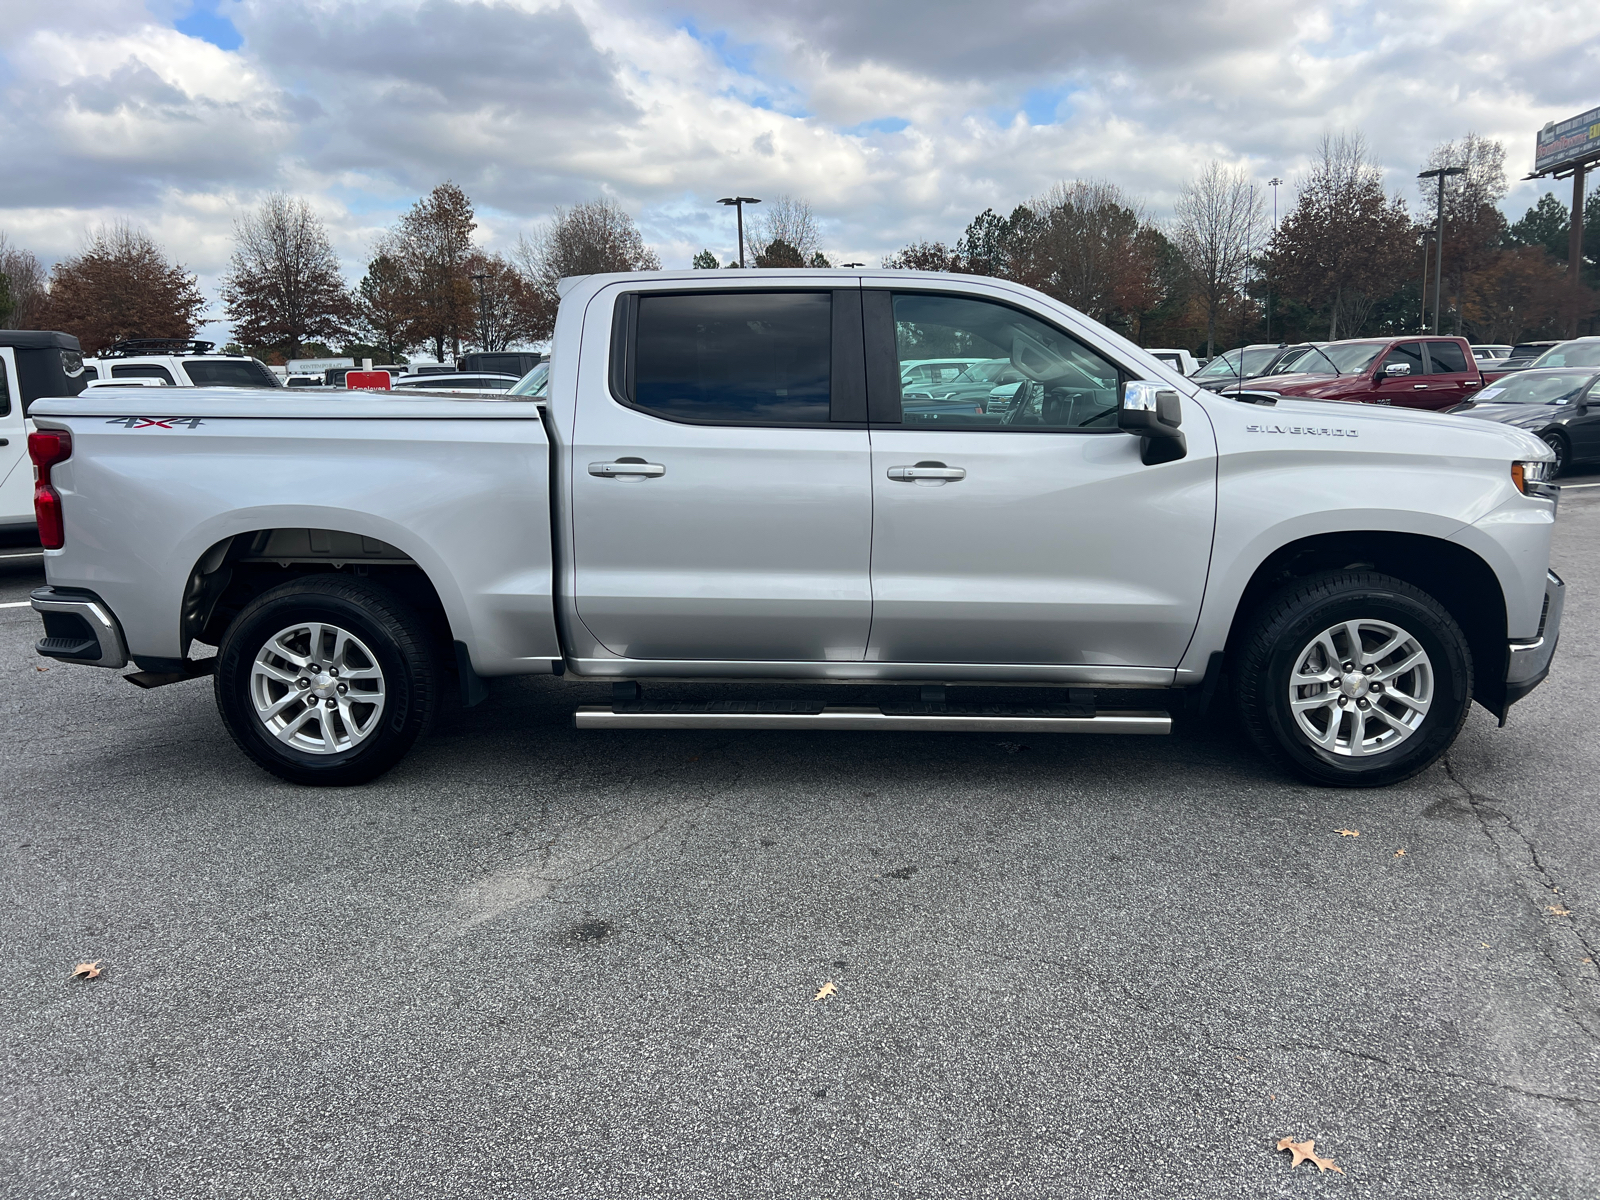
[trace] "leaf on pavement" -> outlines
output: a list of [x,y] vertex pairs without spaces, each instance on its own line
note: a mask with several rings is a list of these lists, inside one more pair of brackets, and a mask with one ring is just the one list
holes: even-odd
[[1360,837],[1360,831],[1353,829],[1339,829],[1334,831],[1345,837]]
[[96,960],[91,962],[78,963],[70,978],[77,978],[94,979],[102,974],[99,963],[104,960]]
[[1397,857],[1401,857],[1406,856],[1406,851],[1404,848],[1400,848],[1395,851],[1394,856]]
[[1312,1161],[1318,1168],[1320,1174],[1330,1170],[1342,1174],[1343,1170],[1330,1158],[1321,1158],[1314,1153],[1315,1139],[1308,1139],[1299,1143],[1288,1137],[1283,1137],[1277,1144],[1277,1151],[1289,1150],[1292,1155],[1291,1168],[1297,1167],[1302,1161]]
[[813,998],[814,1002],[824,1000],[836,994],[837,990],[836,984],[831,980],[824,983]]
[[1546,910],[1557,916],[1571,916],[1571,910],[1561,905],[1546,905]]

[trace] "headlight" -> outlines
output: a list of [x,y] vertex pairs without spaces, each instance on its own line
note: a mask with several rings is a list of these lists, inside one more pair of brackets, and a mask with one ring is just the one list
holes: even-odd
[[1551,483],[1552,461],[1518,461],[1511,464],[1511,474],[1514,485],[1525,495],[1554,499],[1560,490]]

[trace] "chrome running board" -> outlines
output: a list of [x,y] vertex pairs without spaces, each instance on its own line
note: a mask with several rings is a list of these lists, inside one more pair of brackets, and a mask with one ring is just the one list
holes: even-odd
[[[1043,709],[1007,711],[1004,706],[986,706],[981,709],[909,712],[884,710],[878,707],[836,707],[765,704],[631,704],[612,706],[583,706],[576,711],[573,722],[578,729],[719,729],[901,731],[1035,734],[1049,733],[1169,735],[1172,717],[1166,712],[1141,710],[1096,712],[1091,715],[1052,715]],[[945,706],[926,705],[916,707],[931,710]]]

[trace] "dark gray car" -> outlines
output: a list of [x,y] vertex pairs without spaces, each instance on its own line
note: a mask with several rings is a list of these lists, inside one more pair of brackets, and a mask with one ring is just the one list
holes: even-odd
[[1447,411],[1514,425],[1540,436],[1556,453],[1555,475],[1571,464],[1600,460],[1600,374],[1600,367],[1533,368],[1496,380],[1473,400]]

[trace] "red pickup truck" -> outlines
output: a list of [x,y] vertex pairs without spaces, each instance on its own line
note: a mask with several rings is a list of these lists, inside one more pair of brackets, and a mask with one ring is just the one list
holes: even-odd
[[1222,389],[1224,394],[1254,393],[1378,404],[1443,411],[1472,398],[1484,385],[1484,378],[1465,338],[1416,337],[1347,340],[1316,347],[1295,362],[1295,373],[1255,378],[1239,386]]

